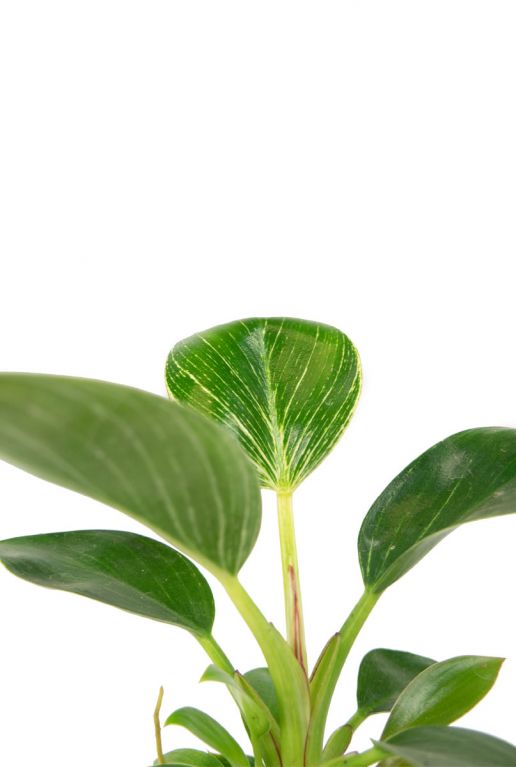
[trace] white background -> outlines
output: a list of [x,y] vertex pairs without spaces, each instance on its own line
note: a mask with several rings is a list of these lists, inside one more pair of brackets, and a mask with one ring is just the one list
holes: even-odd
[[[270,2],[92,0],[88,2],[3,0],[0,5],[0,208],[1,212],[0,367],[96,377],[164,393],[163,366],[168,349],[180,338],[218,323],[252,315],[291,315],[332,323],[349,334],[361,352],[366,379],[359,409],[342,442],[297,494],[297,520],[311,660],[361,593],[355,543],[361,519],[380,490],[409,461],[440,438],[468,426],[516,424],[514,286],[516,175],[516,6],[513,0]],[[223,689],[196,683],[207,661],[187,634],[68,594],[41,590],[1,571],[0,765],[36,762],[43,767],[147,767],[154,757],[152,711],[160,683],[166,687],[164,714],[184,704],[203,706],[239,735],[243,731]],[[454,534],[384,596],[354,649],[331,714],[335,727],[352,713],[356,667],[364,652],[376,646],[406,649],[441,659],[466,652],[509,657],[495,690],[463,723],[515,741],[516,627],[514,616],[516,518],[475,524]],[[0,536],[96,527],[145,530],[118,513],[1,464]],[[283,625],[273,499],[266,496],[262,536],[242,575],[245,583],[269,617]],[[219,606],[215,634],[241,670],[259,663],[259,653],[215,583]],[[356,743],[365,746],[381,729],[381,717],[365,725]],[[179,730],[164,734],[167,748],[195,742]]]

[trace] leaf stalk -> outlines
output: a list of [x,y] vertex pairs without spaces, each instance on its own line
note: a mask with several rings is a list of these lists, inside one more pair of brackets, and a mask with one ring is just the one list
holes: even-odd
[[277,505],[279,534],[282,564],[287,640],[301,666],[306,673],[308,667],[300,581],[292,498],[292,491],[277,491]]
[[154,722],[156,746],[158,763],[161,765],[165,764],[165,759],[163,751],[161,733],[160,715],[164,692],[164,688],[161,686],[160,688],[156,705],[154,712]]

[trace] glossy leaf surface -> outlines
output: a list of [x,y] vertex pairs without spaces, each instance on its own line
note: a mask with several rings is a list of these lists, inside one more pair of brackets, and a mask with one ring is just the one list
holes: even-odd
[[88,530],[21,537],[0,542],[0,560],[15,575],[42,586],[76,593],[146,617],[179,626],[199,635],[210,635],[214,618],[214,602],[210,587],[200,572],[188,559],[168,546],[152,539],[126,532],[101,530]]
[[381,738],[385,738],[412,727],[427,725],[445,725],[454,722],[477,704],[489,691],[495,682],[503,660],[498,658],[471,656],[462,656],[433,664],[417,676],[403,691],[393,708]]
[[[172,765],[184,767],[223,767],[223,763],[216,755],[193,749],[183,748],[185,749],[176,749],[164,755],[166,765]],[[153,765],[159,765],[158,759]]]
[[258,468],[263,486],[276,489],[291,489],[297,486],[323,459],[336,443],[351,418],[360,390],[361,376],[358,354],[348,337],[333,327],[297,319],[281,318],[253,318],[216,327],[197,334],[178,343],[169,355],[167,366],[167,384],[171,396],[188,404],[229,427],[236,435]]
[[357,702],[359,711],[367,715],[390,711],[399,696],[411,681],[426,668],[435,663],[432,659],[410,653],[386,649],[375,649],[365,655],[359,668],[357,690]]
[[253,547],[260,526],[261,502],[256,472],[241,447],[226,430],[191,410],[148,393],[127,387],[85,379],[23,374],[0,374],[0,457],[36,475],[120,509],[144,524],[202,563],[234,574],[238,571]]
[[460,728],[435,726],[411,729],[403,732],[386,741],[379,743],[382,749],[404,760],[413,767],[516,767],[516,747],[495,737],[474,731]]
[[467,430],[454,435],[437,444],[424,453],[398,475],[377,499],[366,516],[359,535],[359,556],[364,582],[369,589],[380,592],[402,576],[445,536],[458,526],[467,522],[516,512],[516,429],[492,427]]
[[235,739],[214,719],[206,713],[191,707],[185,707],[177,710],[170,715],[165,722],[165,726],[176,725],[184,727],[209,746],[222,754],[235,767],[249,767],[248,759]]

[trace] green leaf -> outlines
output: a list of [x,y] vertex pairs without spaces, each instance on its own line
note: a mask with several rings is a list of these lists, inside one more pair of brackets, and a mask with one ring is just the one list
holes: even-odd
[[381,592],[404,574],[444,537],[462,523],[516,512],[516,429],[492,427],[467,430],[454,435],[437,444],[424,453],[399,474],[377,499],[366,516],[359,534],[359,557],[365,585],[372,591]]
[[357,690],[357,699],[358,709],[363,715],[368,716],[372,714],[390,711],[399,696],[408,684],[422,671],[436,662],[432,659],[410,653],[385,649],[375,649],[365,655],[359,668]]
[[237,672],[232,675],[226,672],[213,664],[207,667],[200,681],[212,681],[222,683],[229,689],[238,705],[247,726],[256,737],[260,737],[271,730],[275,724],[271,713],[261,699],[256,697],[253,690],[250,691],[246,680]]
[[229,427],[236,435],[258,468],[263,486],[275,489],[294,489],[321,462],[338,440],[352,416],[360,392],[361,374],[358,354],[348,337],[333,327],[303,320],[284,318],[254,318],[234,322],[204,331],[178,343],[169,355],[166,374],[169,394]]
[[406,686],[423,670],[436,662],[431,659],[410,653],[385,649],[374,649],[365,655],[359,668],[357,688],[357,712],[349,722],[335,730],[328,739],[323,755],[326,761],[345,753],[357,727],[372,714],[390,711],[395,702]]
[[248,759],[237,742],[215,719],[198,709],[190,707],[185,707],[177,710],[170,715],[165,722],[165,726],[172,725],[182,726],[208,745],[221,753],[235,767],[249,767]]
[[[176,749],[164,755],[166,765],[172,765],[184,767],[222,767],[223,763],[216,755],[193,749],[183,748],[185,749]],[[154,765],[159,765],[159,761],[155,760]]]
[[261,501],[256,472],[239,445],[226,430],[191,410],[148,393],[127,387],[86,379],[8,373],[0,375],[0,457],[38,476],[106,503],[130,515],[211,569],[236,574],[252,549],[258,533],[261,519]]
[[497,678],[503,659],[473,656],[462,656],[431,665],[415,677],[400,695],[393,708],[381,738],[387,738],[397,733],[415,726],[432,725],[447,725],[464,715],[480,701],[490,690]]
[[268,668],[257,668],[249,671],[244,674],[244,678],[256,692],[272,714],[275,720],[278,721],[280,717],[279,703],[270,672]]
[[87,530],[22,537],[0,541],[0,560],[15,575],[42,586],[76,593],[146,617],[179,626],[201,636],[210,634],[214,618],[214,602],[210,587],[197,568],[181,554],[163,543],[138,535],[126,532],[102,530],[92,531]]
[[495,737],[475,731],[460,728],[435,726],[411,729],[403,732],[386,741],[377,742],[378,746],[385,751],[406,761],[413,767],[516,767],[516,747]]

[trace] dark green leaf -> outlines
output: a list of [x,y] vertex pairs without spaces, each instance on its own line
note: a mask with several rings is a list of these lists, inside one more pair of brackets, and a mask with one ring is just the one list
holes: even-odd
[[365,655],[359,669],[357,689],[357,702],[359,711],[366,715],[390,711],[396,700],[408,684],[422,671],[436,662],[431,659],[410,653],[385,649],[375,649]]
[[0,374],[0,457],[34,474],[118,508],[148,526],[175,545],[207,566],[235,574],[249,555],[258,533],[261,516],[261,502],[256,472],[242,449],[227,431],[199,414],[159,397],[135,389],[93,380],[22,374]]
[[237,742],[215,719],[198,709],[190,707],[185,707],[177,710],[170,715],[165,722],[165,726],[176,725],[184,727],[209,746],[215,749],[228,759],[234,767],[249,767],[248,759]]
[[214,618],[214,604],[211,589],[197,568],[186,558],[163,543],[135,534],[117,531],[98,530],[67,532],[23,537],[0,541],[0,560],[15,575],[42,586],[77,593],[146,617],[183,627],[196,634],[205,635],[210,634]]
[[245,679],[252,687],[263,701],[272,714],[275,720],[278,721],[280,717],[279,704],[275,688],[268,668],[257,668],[247,672],[243,675]]
[[462,656],[434,664],[416,676],[400,695],[393,708],[381,738],[386,738],[411,727],[427,725],[446,725],[458,719],[477,704],[487,693],[495,682],[503,660],[498,658],[471,656]]
[[[216,755],[193,749],[183,748],[185,749],[176,749],[164,755],[166,765],[172,765],[184,767],[222,767],[223,763]],[[159,765],[159,761],[155,760],[154,765]]]
[[381,741],[377,745],[385,751],[403,759],[413,767],[516,767],[516,747],[495,737],[467,729],[435,726],[415,728],[400,733],[387,741]]
[[347,336],[331,326],[290,318],[252,318],[209,329],[177,344],[169,355],[167,367],[167,385],[172,396],[188,404],[229,427],[236,435],[258,468],[264,486],[276,489],[291,489],[297,486],[323,459],[336,443],[351,418],[360,391],[361,373],[357,351]]
[[381,592],[405,573],[445,536],[458,526],[466,522],[516,512],[516,430],[505,428],[479,428],[458,433],[430,448],[399,474],[374,503],[364,521],[359,536],[359,557],[365,584],[371,590]]

